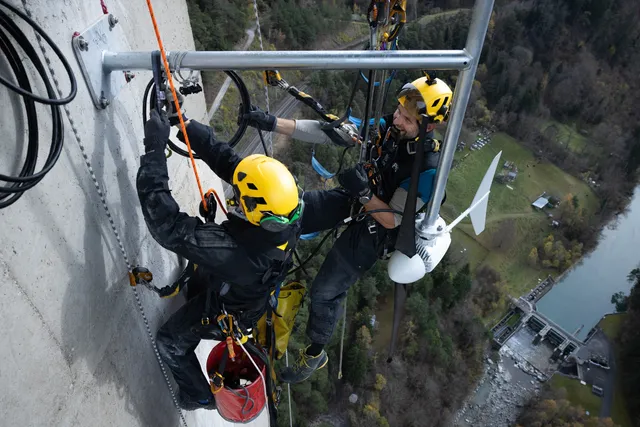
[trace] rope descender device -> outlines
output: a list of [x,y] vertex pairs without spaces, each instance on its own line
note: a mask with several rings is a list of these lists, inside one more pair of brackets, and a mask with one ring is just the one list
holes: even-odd
[[162,288],[158,288],[151,283],[153,280],[153,274],[147,268],[141,267],[135,267],[128,273],[129,277],[130,286],[134,287],[138,285],[141,285],[155,293],[162,298],[169,298],[178,294],[182,288],[182,283],[188,281],[189,277],[185,277],[184,272],[178,279],[178,280],[171,285],[166,286]]

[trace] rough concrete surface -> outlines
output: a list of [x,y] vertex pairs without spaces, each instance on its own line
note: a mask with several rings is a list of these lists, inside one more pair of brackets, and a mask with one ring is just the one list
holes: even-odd
[[[176,426],[180,422],[128,283],[126,266],[64,111],[65,145],[59,160],[51,172],[15,204],[0,211],[0,353],[0,424],[10,426]],[[68,107],[97,179],[102,188],[131,264],[151,268],[157,285],[163,285],[176,277],[180,269],[177,257],[163,249],[148,235],[135,191],[135,177],[142,147],[141,101],[144,88],[152,73],[136,71],[136,78],[125,87],[106,110],[95,109],[71,48],[72,32],[81,31],[103,16],[99,0],[32,0],[27,2],[36,20],[59,46],[74,70],[78,83],[78,96]],[[0,102],[7,107],[0,117],[3,141],[0,145],[0,173],[16,173],[27,137],[21,98],[0,85]],[[110,12],[118,17],[128,50],[149,51],[157,47],[145,1],[105,0]],[[169,50],[195,48],[184,0],[153,0],[165,47]],[[198,204],[197,188],[187,160],[175,154],[168,160],[173,194],[186,212],[195,215]],[[182,303],[181,296],[166,302],[142,288],[138,289],[153,332]],[[38,105],[40,136],[39,166],[47,155],[51,130],[50,110]],[[224,425],[215,412],[187,414],[187,425]],[[199,118],[206,114],[202,94],[187,97],[186,106],[190,117]],[[63,93],[68,93],[69,85],[61,64],[47,48]],[[221,182],[200,162],[200,173],[205,187],[215,186],[221,193]],[[16,19],[40,55],[40,49],[30,27]],[[0,56],[0,74],[6,76],[12,75]],[[37,83],[34,91],[44,94],[42,83]],[[22,1],[8,0],[23,11]]]
[[536,345],[532,343],[537,334],[526,326],[519,329],[504,345],[503,349],[508,350],[515,354],[549,377],[558,369],[558,363],[549,360],[553,353],[553,347],[545,340]]

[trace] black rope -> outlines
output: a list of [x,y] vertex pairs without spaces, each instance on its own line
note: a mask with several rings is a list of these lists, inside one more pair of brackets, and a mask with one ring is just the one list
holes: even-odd
[[258,129],[258,133],[263,149],[266,156],[270,156],[270,155],[267,149],[266,143],[263,136],[262,131]]
[[[244,396],[237,392],[233,389],[225,386],[225,389],[230,392],[236,396],[245,400],[241,410],[242,415],[245,415],[253,409],[255,405],[255,401],[250,395],[248,390],[245,386],[239,385],[244,391],[247,394]],[[247,407],[250,402],[251,405],[248,409]]]
[[[70,66],[55,43],[51,39],[33,20],[12,6],[0,0],[0,5],[7,8],[27,22],[50,46],[62,63],[69,77],[71,87],[68,97],[58,99],[44,66],[27,37],[6,13],[0,9],[0,50],[6,57],[17,82],[17,86],[0,75],[0,83],[12,91],[22,95],[26,113],[28,134],[26,156],[18,176],[0,174],[0,209],[12,205],[28,190],[37,185],[58,161],[63,147],[64,137],[64,128],[60,106],[68,103],[76,97],[77,89],[76,80]],[[38,117],[35,106],[36,102],[50,106],[52,118],[52,132],[49,152],[40,172],[35,172],[38,157],[39,143]],[[19,46],[33,65],[45,86],[48,98],[44,98],[33,94],[27,72],[23,64],[25,62],[6,33],[1,30],[6,30],[15,41],[15,45]],[[3,185],[3,181],[8,184]]]

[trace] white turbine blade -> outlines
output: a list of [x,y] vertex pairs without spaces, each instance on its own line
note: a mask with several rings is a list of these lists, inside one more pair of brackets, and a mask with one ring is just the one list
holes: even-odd
[[500,151],[493,160],[482,181],[471,204],[471,211],[469,213],[474,230],[477,235],[484,231],[486,223],[486,216],[488,204],[488,194],[490,191],[492,182],[495,175],[498,164],[502,151]]
[[[487,192],[476,201],[466,210],[461,214],[453,221],[446,227],[445,232],[449,232],[463,219],[479,206],[486,200],[488,200],[489,193],[491,192]],[[486,211],[486,205],[485,207],[485,213]]]

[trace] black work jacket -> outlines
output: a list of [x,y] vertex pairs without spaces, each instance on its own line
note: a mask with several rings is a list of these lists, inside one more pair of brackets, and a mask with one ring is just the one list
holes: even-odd
[[[197,274],[200,281],[204,281],[216,291],[215,298],[218,308],[223,304],[228,311],[261,310],[265,309],[270,288],[283,279],[290,264],[290,255],[301,232],[299,223],[291,226],[287,230],[277,233],[269,232],[230,213],[228,220],[220,224],[204,222],[181,211],[171,194],[165,154],[161,150],[142,155],[137,178],[137,190],[144,218],[152,236],[163,247],[180,255],[198,265]],[[228,144],[217,142],[211,128],[192,120],[186,129],[192,148],[221,179],[231,183],[234,170],[241,159]],[[219,296],[220,290],[228,288],[228,292]],[[286,242],[286,250],[277,249]],[[223,286],[225,282],[230,286]]]
[[[400,186],[403,181],[410,179],[414,158],[414,154],[410,154],[407,148],[408,144],[414,141],[413,139],[404,139],[394,140],[392,131],[390,138],[385,139],[387,131],[393,122],[393,115],[384,116],[385,124],[380,126],[380,132],[383,138],[382,149],[382,153],[377,163],[381,175],[382,181],[380,185],[376,188],[377,196],[386,203],[389,203],[394,193]],[[421,172],[436,168],[440,157],[440,152],[434,152],[427,149],[423,158],[423,164],[421,168]],[[427,138],[433,138],[433,131],[427,134]]]

